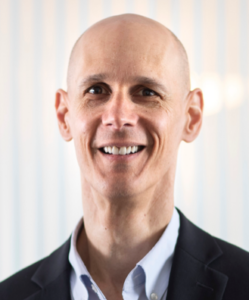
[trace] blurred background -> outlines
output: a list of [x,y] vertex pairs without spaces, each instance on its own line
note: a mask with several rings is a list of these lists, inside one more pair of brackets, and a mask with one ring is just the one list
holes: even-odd
[[191,67],[192,87],[202,87],[205,99],[205,114],[202,132],[193,144],[182,144],[180,148],[175,191],[176,205],[197,225],[214,235],[249,250],[249,57],[249,0],[65,0],[0,0],[0,281],[18,270],[47,255],[68,238],[82,214],[79,172],[75,156],[73,142],[65,143],[59,135],[54,109],[54,97],[56,89],[60,87],[65,88],[66,70],[70,51],[75,41],[86,28],[101,19],[113,15],[125,13],[137,13],[159,21],[171,29],[182,42],[188,53]]

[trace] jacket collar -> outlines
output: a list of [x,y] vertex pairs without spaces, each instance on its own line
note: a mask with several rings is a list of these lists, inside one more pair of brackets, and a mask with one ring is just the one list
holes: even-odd
[[207,300],[221,300],[228,280],[227,276],[209,267],[210,263],[222,256],[222,251],[216,242],[214,238],[194,225],[178,210],[180,217],[180,229],[177,243],[176,245],[169,285],[167,300],[200,300],[198,299]]
[[44,300],[42,299],[51,300],[70,300],[70,271],[71,267],[68,260],[68,256],[70,245],[70,237],[62,246],[45,259],[43,261],[32,277],[31,280],[43,289],[25,300],[37,300],[35,299]]

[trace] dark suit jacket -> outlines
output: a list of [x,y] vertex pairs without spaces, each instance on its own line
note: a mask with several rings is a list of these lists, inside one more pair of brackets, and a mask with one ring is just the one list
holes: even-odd
[[[237,247],[211,236],[194,225],[180,212],[180,230],[173,261],[172,269],[170,277],[167,300],[249,300],[249,253]],[[0,300],[70,300],[70,290],[69,277],[71,268],[68,259],[70,243],[70,239],[58,249],[49,256],[42,260],[22,270],[4,281],[0,285]]]

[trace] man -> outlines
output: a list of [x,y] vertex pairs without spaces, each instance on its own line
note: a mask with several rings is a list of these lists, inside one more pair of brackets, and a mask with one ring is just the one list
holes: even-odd
[[201,89],[190,90],[189,68],[186,53],[181,43],[171,32],[159,23],[140,16],[127,14],[106,19],[94,25],[81,36],[73,48],[68,69],[68,91],[57,90],[55,106],[61,135],[67,141],[74,140],[77,157],[81,173],[82,199],[84,218],[80,221],[71,238],[60,248],[46,258],[23,270],[0,284],[0,300],[35,300],[42,299],[74,300],[112,299],[191,300],[236,300],[249,299],[249,253],[209,235],[190,223],[179,210],[174,209],[174,183],[178,148],[181,141],[190,142],[196,138],[201,127],[203,110],[203,101]]

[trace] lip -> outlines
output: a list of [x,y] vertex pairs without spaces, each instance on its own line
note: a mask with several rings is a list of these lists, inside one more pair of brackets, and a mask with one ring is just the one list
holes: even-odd
[[140,146],[146,147],[146,145],[142,143],[132,142],[117,142],[113,141],[115,142],[110,142],[102,144],[101,144],[95,148],[101,149],[99,148],[102,148],[111,146],[115,146],[121,148],[119,147]]

